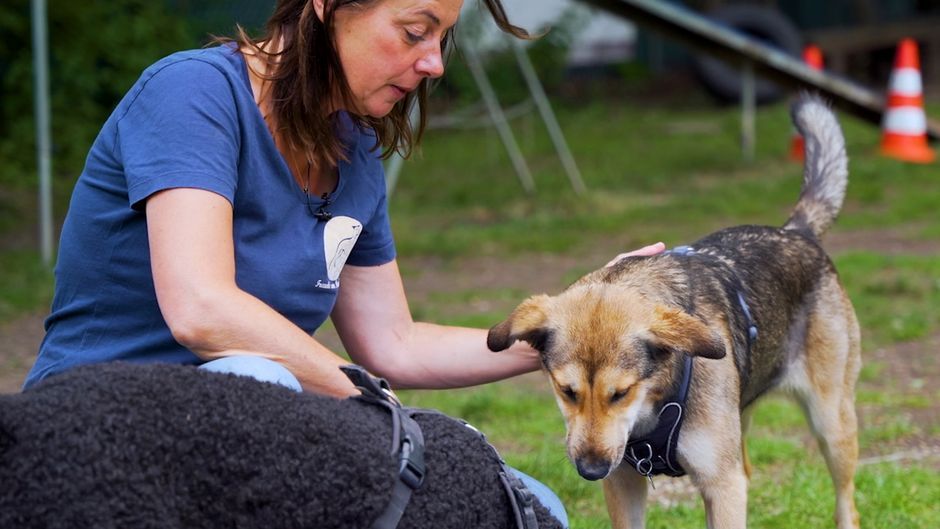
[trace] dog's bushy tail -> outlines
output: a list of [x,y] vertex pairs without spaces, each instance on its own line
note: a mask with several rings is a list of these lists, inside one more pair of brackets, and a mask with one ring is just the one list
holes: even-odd
[[847,184],[848,166],[844,137],[839,124],[829,105],[817,96],[804,93],[792,107],[791,116],[796,127],[804,139],[805,157],[803,184],[798,202],[784,228],[811,232],[817,239],[829,228],[837,216],[843,203]]

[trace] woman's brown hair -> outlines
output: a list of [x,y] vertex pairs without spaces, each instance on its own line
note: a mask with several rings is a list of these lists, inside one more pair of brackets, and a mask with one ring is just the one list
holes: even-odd
[[[239,25],[235,41],[244,49],[252,50],[267,66],[264,77],[271,85],[272,116],[277,126],[276,135],[287,144],[288,150],[305,152],[307,160],[316,167],[333,166],[343,157],[344,147],[341,139],[335,133],[333,121],[323,111],[324,102],[337,95],[347,103],[352,99],[332,34],[333,22],[337,10],[347,8],[364,8],[377,0],[324,0],[323,21],[316,15],[313,0],[279,0],[274,12],[265,25],[264,33],[254,39]],[[422,137],[427,121],[426,114],[427,102],[432,80],[425,77],[414,92],[408,93],[385,117],[352,116],[360,125],[374,129],[385,159],[396,151],[407,158]],[[530,36],[525,30],[510,23],[500,0],[482,0],[500,29],[517,37],[526,39]],[[410,119],[411,107],[418,104],[418,119],[414,128]],[[453,37],[453,27],[445,35],[441,45],[445,51]],[[279,50],[271,50],[277,43],[281,43]]]

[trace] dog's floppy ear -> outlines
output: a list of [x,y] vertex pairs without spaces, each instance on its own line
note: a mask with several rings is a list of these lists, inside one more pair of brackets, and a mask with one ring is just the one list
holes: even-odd
[[726,354],[725,348],[720,336],[699,319],[681,310],[659,306],[654,311],[654,322],[651,326],[650,331],[665,348],[687,354],[691,356],[700,356],[704,358],[715,359],[723,358]]
[[550,300],[549,296],[543,294],[531,297],[522,302],[510,315],[506,320],[492,327],[488,333],[487,345],[490,350],[495,352],[507,349],[517,340],[524,340],[537,350],[543,353],[549,336],[549,330],[545,328],[547,317],[547,311]]

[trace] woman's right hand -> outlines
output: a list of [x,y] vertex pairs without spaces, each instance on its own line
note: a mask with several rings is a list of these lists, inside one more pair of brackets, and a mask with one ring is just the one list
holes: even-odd
[[646,246],[639,249],[617,255],[617,256],[606,264],[605,267],[610,267],[626,257],[637,256],[650,256],[658,254],[665,250],[665,244],[662,242],[658,242],[651,245]]

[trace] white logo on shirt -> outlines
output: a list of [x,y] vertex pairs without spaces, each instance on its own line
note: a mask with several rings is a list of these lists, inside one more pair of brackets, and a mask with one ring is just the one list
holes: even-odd
[[338,287],[338,279],[347,259],[353,248],[362,230],[362,224],[357,220],[347,216],[336,216],[328,221],[324,230],[324,253],[329,283],[317,282],[317,286],[321,288],[330,288],[334,289]]

